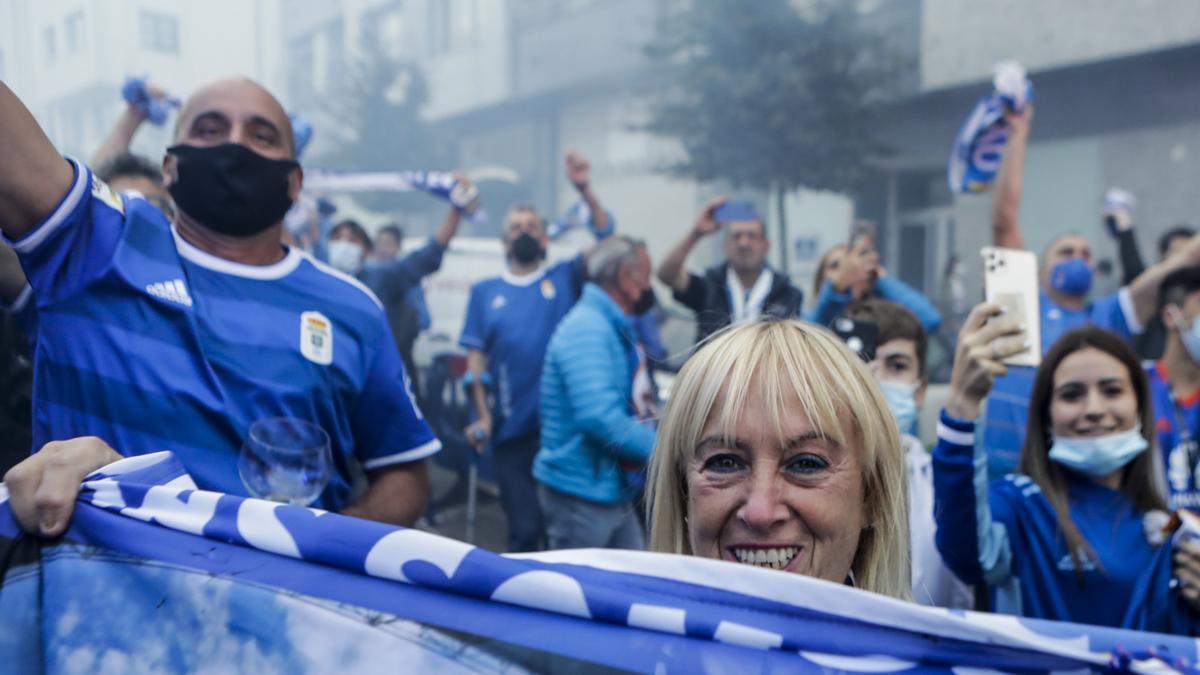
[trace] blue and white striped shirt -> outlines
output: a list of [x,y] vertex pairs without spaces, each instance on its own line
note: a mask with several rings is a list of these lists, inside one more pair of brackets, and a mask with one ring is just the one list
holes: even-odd
[[75,180],[69,192],[43,222],[12,245],[21,258],[36,298],[39,329],[35,348],[34,449],[50,441],[94,434],[126,456],[170,449],[203,488],[245,495],[237,470],[238,453],[250,425],[258,419],[285,415],[319,424],[331,437],[335,469],[329,485],[315,506],[339,510],[350,500],[350,466],[356,462],[369,470],[419,459],[437,452],[441,446],[407,393],[407,379],[379,301],[363,285],[291,248],[279,262],[263,266],[242,265],[206,253],[179,237],[158,209],[133,195],[118,195],[75,160]]

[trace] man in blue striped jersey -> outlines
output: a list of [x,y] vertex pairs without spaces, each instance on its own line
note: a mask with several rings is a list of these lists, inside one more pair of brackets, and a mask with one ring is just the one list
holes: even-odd
[[[6,475],[17,516],[26,528],[50,537],[65,530],[81,477],[118,457],[168,449],[177,455],[202,488],[244,495],[236,467],[239,448],[254,420],[285,415],[320,425],[331,438],[335,474],[314,506],[381,521],[410,524],[421,514],[428,488],[422,459],[441,448],[406,390],[407,379],[378,299],[357,281],[280,244],[283,216],[300,191],[302,179],[287,113],[268,91],[247,79],[229,79],[200,88],[180,111],[175,142],[163,160],[164,181],[177,208],[174,223],[140,197],[116,194],[81,162],[62,158],[15,95],[0,82],[0,156],[17,160],[0,162],[0,230],[18,253],[32,286],[40,322],[35,358],[34,448],[41,450]],[[369,485],[361,495],[352,494],[351,477],[355,466],[366,470]]]

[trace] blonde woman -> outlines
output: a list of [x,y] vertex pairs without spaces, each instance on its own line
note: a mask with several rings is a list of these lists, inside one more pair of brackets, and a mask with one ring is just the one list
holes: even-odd
[[695,555],[803,574],[907,600],[911,586],[904,464],[899,435],[888,407],[867,366],[826,329],[797,321],[762,320],[729,328],[704,345],[682,368],[661,422],[648,480],[650,547],[656,551]]

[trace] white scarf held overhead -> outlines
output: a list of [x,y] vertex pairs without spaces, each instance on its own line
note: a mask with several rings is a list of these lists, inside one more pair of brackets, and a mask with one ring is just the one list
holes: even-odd
[[762,308],[773,282],[773,272],[765,267],[760,273],[752,288],[747,292],[733,270],[730,267],[727,271],[727,285],[731,299],[731,323],[736,324],[756,318],[761,313]]

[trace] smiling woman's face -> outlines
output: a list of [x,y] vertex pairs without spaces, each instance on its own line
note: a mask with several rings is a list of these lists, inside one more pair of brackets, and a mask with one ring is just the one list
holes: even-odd
[[1060,437],[1082,437],[1101,436],[1132,429],[1138,421],[1137,397],[1127,369],[1122,362],[1105,352],[1094,348],[1085,348],[1077,351],[1064,358],[1055,371],[1050,406],[1050,417],[1053,435]]
[[[816,431],[793,393],[782,408],[781,429],[777,429],[766,400],[752,391],[736,424],[733,439],[723,439],[717,414],[710,415],[693,454],[686,465],[688,539],[695,555],[793,572],[840,583],[846,579],[857,551],[861,531],[866,525],[862,469],[857,448],[845,448]],[[721,410],[724,402],[719,399],[713,410]]]

